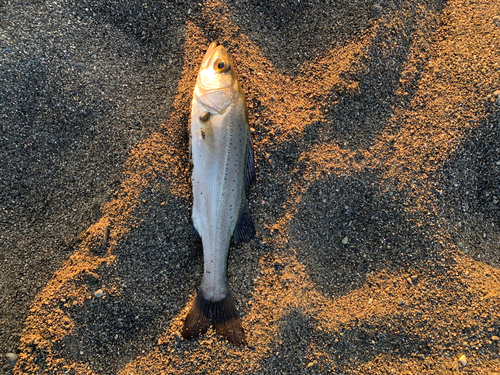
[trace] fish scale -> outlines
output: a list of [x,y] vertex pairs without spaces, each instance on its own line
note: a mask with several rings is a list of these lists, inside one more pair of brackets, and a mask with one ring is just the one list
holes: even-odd
[[206,331],[210,324],[214,324],[216,331],[235,344],[244,344],[245,337],[239,316],[233,301],[227,277],[227,260],[231,239],[236,243],[250,240],[255,234],[254,225],[249,212],[245,189],[255,180],[254,161],[245,98],[226,50],[214,42],[210,46],[201,65],[193,95],[191,118],[191,153],[193,164],[192,179],[193,197],[193,207],[192,216],[194,229],[202,239],[204,258],[204,276],[196,298],[186,318],[182,332],[185,338],[196,337]]
[[[193,177],[199,181],[206,181],[193,185],[193,194],[194,200],[200,199],[202,203],[198,206],[204,207],[206,214],[193,212],[193,220],[199,234],[202,238],[204,253],[204,268],[205,274],[211,274],[211,282],[206,278],[205,290],[215,290],[215,283],[225,279],[226,271],[226,262],[229,246],[241,205],[241,192],[243,188],[243,175],[237,171],[245,167],[243,163],[235,167],[231,160],[244,160],[244,150],[231,148],[234,129],[230,122],[233,109],[229,109],[224,117],[220,116],[212,120],[216,141],[216,155],[210,155],[202,140],[193,145],[193,159],[197,155],[204,162],[193,167]],[[205,295],[208,297],[221,299],[222,295],[211,296]],[[197,201],[193,203],[193,207],[198,207]],[[211,176],[216,177],[208,179],[204,176]]]

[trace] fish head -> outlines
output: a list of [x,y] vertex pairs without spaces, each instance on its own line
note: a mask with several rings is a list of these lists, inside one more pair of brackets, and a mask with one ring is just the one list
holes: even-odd
[[240,92],[239,86],[232,62],[225,48],[213,41],[207,51],[201,65],[194,92],[195,98],[204,106],[206,110],[212,114],[221,114],[233,101],[237,100]]

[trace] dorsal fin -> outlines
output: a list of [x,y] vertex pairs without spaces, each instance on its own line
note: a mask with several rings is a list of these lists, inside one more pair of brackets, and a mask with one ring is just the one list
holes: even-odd
[[247,189],[256,181],[255,160],[254,161],[253,145],[250,131],[248,131],[247,154],[246,177],[246,185]]

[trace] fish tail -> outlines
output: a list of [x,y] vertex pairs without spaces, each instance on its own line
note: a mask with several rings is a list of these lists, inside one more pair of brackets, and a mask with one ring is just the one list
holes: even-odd
[[192,306],[186,317],[182,331],[183,338],[195,338],[205,333],[211,324],[213,324],[217,333],[223,336],[231,343],[237,345],[241,345],[246,344],[246,340],[240,317],[236,308],[234,301],[229,291],[224,299],[217,301],[212,301],[205,298],[201,288]]
[[229,342],[238,345],[246,344],[246,339],[239,314],[236,308],[234,301],[230,292],[229,292],[223,300],[214,303],[213,315],[212,316],[213,323],[217,333],[227,338]]
[[199,290],[195,300],[193,304],[186,317],[182,330],[182,336],[185,338],[195,338],[202,334],[206,332],[209,326],[210,322],[210,318],[209,303],[211,302],[205,299],[201,290]]

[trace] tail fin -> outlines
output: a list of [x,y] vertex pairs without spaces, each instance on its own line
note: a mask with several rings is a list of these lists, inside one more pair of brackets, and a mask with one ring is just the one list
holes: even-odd
[[185,320],[181,335],[185,338],[195,338],[206,332],[211,323],[215,326],[216,332],[226,338],[231,343],[237,345],[246,344],[246,340],[239,315],[230,292],[227,293],[226,297],[219,301],[212,301],[205,298],[201,289],[200,289],[194,302]]

